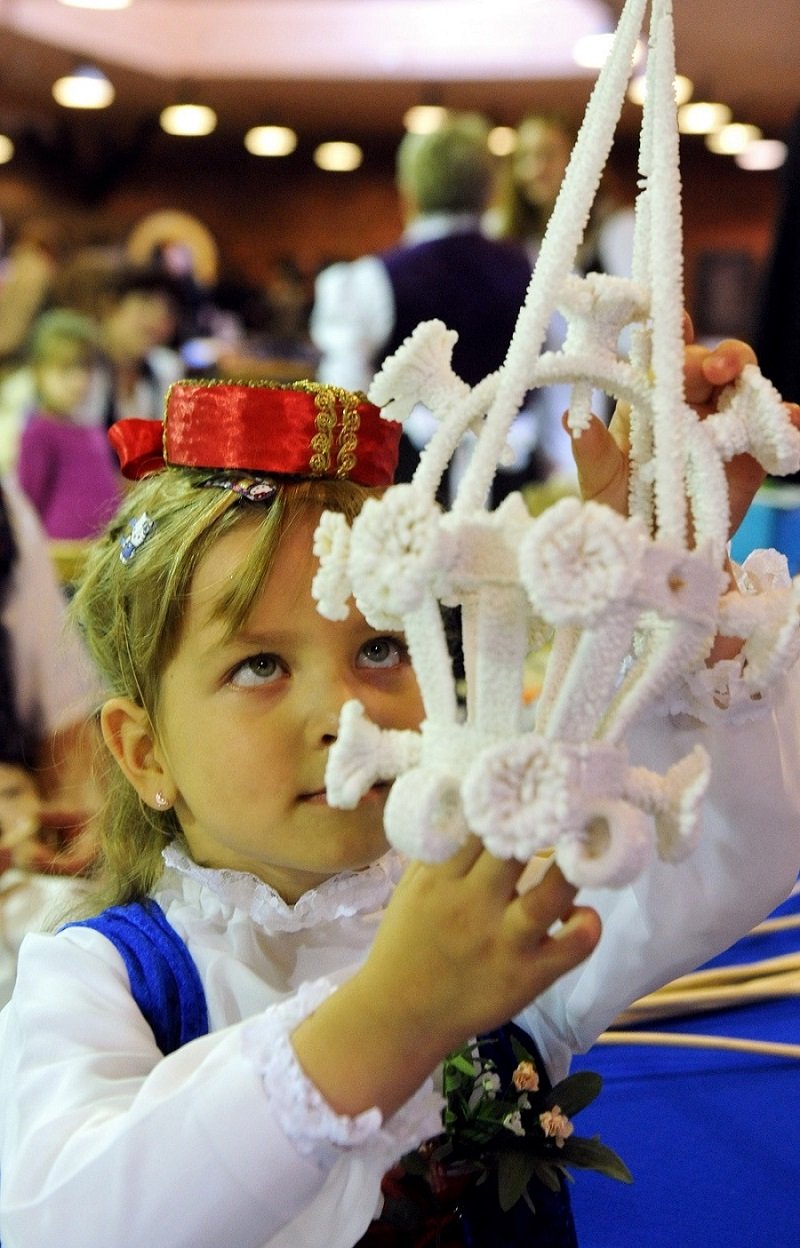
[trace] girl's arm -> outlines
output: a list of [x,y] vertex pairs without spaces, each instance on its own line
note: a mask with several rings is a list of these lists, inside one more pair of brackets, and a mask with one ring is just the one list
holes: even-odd
[[[294,1049],[305,1071],[337,1112],[353,1115],[375,1104],[387,1116],[396,1111],[448,1053],[474,1035],[500,1025],[557,979],[585,958],[599,938],[596,914],[572,906],[575,891],[557,869],[548,872],[541,884],[520,897],[514,892],[523,865],[490,857],[475,838],[452,858],[436,866],[411,863],[391,902],[364,967],[293,1033]],[[553,935],[548,932],[560,918],[564,922]]]

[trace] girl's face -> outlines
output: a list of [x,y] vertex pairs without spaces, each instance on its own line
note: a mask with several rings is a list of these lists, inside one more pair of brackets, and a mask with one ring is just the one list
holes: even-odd
[[65,348],[54,352],[49,359],[38,364],[34,370],[35,383],[40,405],[45,410],[57,415],[71,416],[78,410],[87,397],[92,378],[93,361],[84,354]]
[[162,676],[157,748],[177,793],[175,809],[193,857],[203,865],[249,871],[275,888],[289,903],[340,870],[363,868],[386,851],[382,813],[389,786],[377,784],[354,810],[337,810],[326,804],[324,776],[328,750],[336,736],[339,711],[346,700],[359,699],[371,719],[382,728],[411,729],[419,726],[424,710],[402,637],[373,630],[353,606],[345,622],[330,622],[319,615],[309,589],[316,566],[311,544],[319,513],[308,510],[283,538],[266,584],[244,626],[228,639],[224,622],[213,617],[214,602],[240,566],[252,540],[253,527],[245,523],[223,536],[200,563],[191,588],[180,646]]
[[572,146],[569,136],[557,125],[550,121],[542,119],[530,119],[519,126],[517,146],[513,157],[514,178],[526,200],[535,207],[548,212],[554,206],[569,160]]

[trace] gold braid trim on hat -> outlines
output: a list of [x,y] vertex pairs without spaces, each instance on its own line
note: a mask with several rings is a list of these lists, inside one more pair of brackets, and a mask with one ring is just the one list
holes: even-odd
[[317,410],[316,423],[317,431],[311,439],[311,447],[312,453],[309,460],[309,468],[313,475],[323,475],[329,470],[333,435],[337,420],[336,397],[333,391],[325,386],[314,390],[315,405]]
[[362,396],[340,388],[312,382],[295,383],[296,388],[306,390],[313,395],[317,412],[316,423],[317,431],[311,439],[311,455],[309,461],[309,468],[313,475],[323,475],[330,471],[334,439],[339,419],[338,405],[341,404],[341,422],[337,441],[336,476],[346,480],[356,465],[357,459],[356,453],[360,420],[358,406]]
[[358,395],[347,393],[342,400],[342,421],[340,431],[336,474],[338,478],[346,479],[355,467],[357,461],[356,452],[360,419],[358,408]]

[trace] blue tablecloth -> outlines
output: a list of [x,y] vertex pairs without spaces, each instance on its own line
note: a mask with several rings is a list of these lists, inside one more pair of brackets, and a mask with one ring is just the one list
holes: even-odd
[[[781,1248],[800,1243],[800,1060],[684,1048],[597,1045],[573,1067],[599,1071],[605,1082],[599,1099],[581,1112],[575,1124],[580,1135],[598,1134],[625,1159],[635,1178],[630,1187],[586,1171],[576,1171],[572,1194],[581,1248]],[[800,996],[642,1025],[639,1030],[678,1031],[743,1037],[800,1044],[800,1000]],[[800,950],[800,929],[761,936],[749,936],[708,965],[722,965],[766,958]],[[792,898],[776,914],[800,914],[800,898]]]

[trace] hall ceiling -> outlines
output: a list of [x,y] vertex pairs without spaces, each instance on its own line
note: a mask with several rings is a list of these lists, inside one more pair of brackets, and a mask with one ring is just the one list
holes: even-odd
[[[50,98],[51,83],[79,60],[94,61],[113,79],[117,94],[113,105],[90,124],[124,132],[152,118],[184,90],[218,110],[221,137],[235,135],[254,123],[289,123],[306,136],[396,142],[406,107],[427,98],[456,107],[483,110],[499,122],[512,123],[526,111],[544,107],[563,110],[579,121],[593,81],[593,72],[576,69],[569,58],[573,40],[580,33],[611,28],[622,1],[580,0],[135,0],[127,10],[103,13],[68,7],[57,0],[0,0],[0,129],[63,123],[64,111]],[[737,120],[756,122],[770,136],[782,134],[800,105],[797,70],[800,59],[800,0],[762,0],[757,7],[740,0],[674,0],[679,69],[696,82],[695,98],[719,98],[731,106]],[[631,134],[638,127],[639,109],[627,104],[620,127]]]

